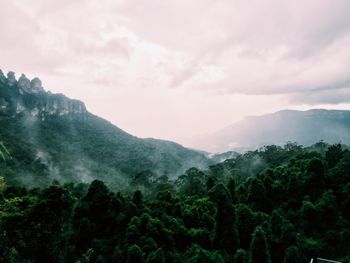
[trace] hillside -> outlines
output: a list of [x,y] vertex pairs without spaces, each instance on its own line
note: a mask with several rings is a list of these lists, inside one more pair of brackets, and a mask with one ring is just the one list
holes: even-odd
[[83,102],[76,100],[72,100],[61,94],[52,94],[44,90],[40,80],[36,78],[31,81],[23,75],[17,81],[13,72],[9,72],[6,78],[0,71],[0,141],[3,147],[7,149],[11,157],[0,163],[0,172],[9,180],[17,180],[27,185],[50,182],[51,180],[81,182],[89,182],[97,178],[117,186],[139,173],[147,170],[157,175],[165,175],[174,176],[182,173],[187,169],[193,166],[204,168],[211,163],[205,154],[185,148],[178,144],[171,142],[153,139],[140,139],[125,132],[107,121],[88,112]]
[[192,143],[194,147],[212,152],[222,152],[232,150],[252,149],[271,144],[283,145],[289,141],[298,143],[307,146],[321,140],[331,144],[340,142],[346,144],[350,144],[350,111],[340,110],[328,110],[314,109],[306,111],[285,110],[270,114],[259,116],[250,116],[219,131],[213,134],[200,137]]

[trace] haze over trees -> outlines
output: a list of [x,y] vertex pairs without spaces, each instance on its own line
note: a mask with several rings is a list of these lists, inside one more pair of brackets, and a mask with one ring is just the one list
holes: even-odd
[[[304,148],[295,144],[288,144],[284,147],[270,146],[238,156],[202,171],[193,167],[175,180],[164,176],[155,178],[146,173],[133,181],[121,192],[113,192],[103,182],[96,180],[89,184],[60,184],[56,181],[45,187],[26,189],[9,183],[2,177],[0,181],[0,262],[232,262],[258,263],[265,262],[306,262],[314,256],[349,262],[350,246],[350,152],[339,145],[330,145],[319,143],[312,147]],[[260,163],[253,169],[249,169],[258,158]]]

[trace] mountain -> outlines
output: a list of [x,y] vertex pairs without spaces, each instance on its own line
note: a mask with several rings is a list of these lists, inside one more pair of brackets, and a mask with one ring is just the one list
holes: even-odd
[[252,149],[270,144],[283,145],[289,141],[298,143],[307,146],[319,141],[323,140],[328,143],[339,143],[350,144],[350,111],[344,110],[334,110],[315,109],[306,111],[286,110],[260,116],[250,116],[213,134],[200,137],[192,143],[195,148],[203,149],[212,152],[222,152],[232,150],[240,151],[248,149]]
[[0,143],[1,147],[0,174],[10,180],[15,180],[27,185],[44,183],[54,180],[65,182],[88,182],[97,178],[118,186],[138,173],[149,171],[156,175],[163,175],[176,176],[193,166],[203,169],[213,162],[204,153],[185,148],[178,144],[167,141],[152,139],[140,139],[125,132],[111,123],[88,112],[83,102],[70,99],[62,94],[53,94],[44,90],[41,81],[37,78],[29,80],[24,74],[17,81],[14,72],[9,72],[6,78],[0,69]]

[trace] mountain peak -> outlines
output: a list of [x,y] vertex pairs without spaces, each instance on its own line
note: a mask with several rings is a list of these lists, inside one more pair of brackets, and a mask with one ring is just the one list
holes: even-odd
[[13,86],[17,84],[17,81],[15,76],[15,72],[11,71],[10,70],[7,74],[7,83],[9,86]]
[[0,83],[5,83],[6,82],[6,78],[5,75],[4,75],[2,70],[0,68]]
[[30,83],[31,85],[32,92],[40,92],[45,90],[43,89],[41,80],[39,78],[35,77],[36,78],[32,79]]
[[0,69],[0,115],[8,115],[12,116],[20,114],[28,114],[34,117],[39,117],[42,121],[51,116],[58,116],[79,117],[84,116],[87,112],[84,103],[78,100],[72,100],[61,94],[54,94],[45,91],[42,85],[42,81],[36,77],[31,80],[27,78],[25,74],[21,74],[20,78],[16,81],[15,72],[11,71],[7,72],[7,78]]

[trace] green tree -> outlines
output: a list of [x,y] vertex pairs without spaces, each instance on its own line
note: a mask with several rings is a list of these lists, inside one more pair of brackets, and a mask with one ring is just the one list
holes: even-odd
[[165,255],[163,250],[162,248],[158,248],[158,249],[150,253],[148,257],[146,262],[149,263],[165,263],[166,261]]
[[234,263],[247,263],[248,261],[248,255],[246,251],[242,249],[238,249],[234,257]]
[[128,248],[127,255],[127,263],[143,263],[144,261],[144,254],[140,248],[139,246],[134,244]]
[[248,189],[248,196],[247,198],[250,205],[257,210],[262,211],[267,211],[269,206],[269,202],[267,198],[266,191],[266,189],[262,181],[258,178],[254,177],[250,181]]
[[189,263],[204,263],[202,262],[209,263],[223,263],[225,262],[223,257],[218,253],[213,251],[210,251],[206,250],[195,244],[194,244],[187,250],[184,256],[184,262]]
[[237,202],[236,191],[236,181],[232,178],[231,177],[228,183],[227,187],[230,193],[232,201],[235,203]]
[[140,190],[136,190],[138,191],[135,191],[132,199],[133,203],[139,208],[142,207],[143,196],[141,191]]
[[213,186],[214,188],[215,182],[215,181],[213,177],[211,176],[210,176],[207,181],[206,183],[207,189],[208,192]]
[[343,156],[343,152],[341,144],[334,144],[336,145],[331,145],[326,152],[326,160],[328,164],[329,167],[332,168],[341,160]]
[[253,234],[252,242],[251,243],[249,253],[249,263],[271,263],[271,257],[269,248],[265,232],[261,226],[258,226],[255,230]]
[[306,261],[305,257],[304,257],[299,249],[295,246],[290,246],[292,247],[287,248],[285,252],[285,256],[283,262],[284,263],[295,263],[306,262]]
[[252,237],[252,233],[253,233],[257,225],[257,222],[255,214],[247,205],[239,203],[236,207],[237,218],[238,228],[240,240],[240,244],[242,248],[248,250],[251,242]]
[[305,191],[314,199],[318,198],[322,193],[324,189],[325,185],[325,168],[322,160],[319,158],[313,157],[309,162],[307,168],[307,172],[309,177],[306,184],[305,185]]
[[237,230],[236,221],[236,215],[234,207],[229,193],[226,187],[222,184],[218,184],[210,190],[209,195],[217,207],[216,216],[215,234],[214,241],[214,245],[218,248],[225,249],[229,254],[234,254],[238,246],[239,242],[239,238]]
[[177,180],[177,183],[179,187],[180,193],[186,194],[189,195],[202,195],[205,191],[205,185],[203,181],[205,178],[205,174],[200,170],[196,168],[191,168],[187,170],[185,174],[180,176]]

